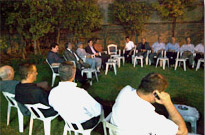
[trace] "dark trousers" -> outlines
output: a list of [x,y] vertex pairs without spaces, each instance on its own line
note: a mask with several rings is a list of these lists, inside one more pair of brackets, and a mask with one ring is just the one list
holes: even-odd
[[166,55],[169,59],[169,61],[170,65],[171,65],[175,64],[175,60],[177,56],[177,53],[175,52],[167,52]]
[[[85,129],[91,129],[92,128],[99,122],[100,116],[96,116],[98,117],[94,117],[89,120],[85,121],[87,122],[81,123],[81,124],[84,130]],[[72,124],[75,130],[79,130],[78,129],[76,124]]]
[[197,63],[200,58],[204,58],[204,55],[197,53],[196,54],[195,59],[195,63]]
[[104,70],[106,66],[106,64],[107,60],[108,62],[109,56],[110,55],[105,54],[101,54],[100,58],[102,59],[102,65]]
[[130,53],[131,49],[130,51],[125,51],[125,52],[124,56],[127,63],[131,63],[132,61],[132,53]]

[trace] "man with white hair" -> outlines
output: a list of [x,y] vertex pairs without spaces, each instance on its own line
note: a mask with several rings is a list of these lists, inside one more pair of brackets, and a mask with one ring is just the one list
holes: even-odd
[[[0,79],[1,77],[2,81],[0,81],[0,91],[7,92],[13,94],[15,94],[15,88],[18,83],[20,82],[12,79],[14,79],[14,70],[11,66],[7,65],[4,66],[0,67]],[[24,115],[29,116],[30,114],[29,110],[23,105],[20,103],[18,103],[18,107],[19,105],[20,110],[23,114]]]

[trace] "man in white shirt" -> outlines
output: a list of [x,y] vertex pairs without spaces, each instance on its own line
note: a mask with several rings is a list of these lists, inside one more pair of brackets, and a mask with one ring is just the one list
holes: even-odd
[[73,82],[75,76],[76,70],[73,63],[68,61],[60,64],[59,69],[59,73],[61,81],[58,86],[52,89],[49,96],[49,103],[60,115],[65,121],[68,121],[72,123],[75,129],[76,128],[77,130],[75,123],[81,123],[81,124],[84,129],[88,129],[92,128],[98,123],[102,109],[101,105],[84,90],[84,89],[76,87],[78,85],[77,84]]
[[196,54],[195,59],[196,64],[198,61],[199,60],[197,59],[204,58],[204,45],[202,44],[203,42],[199,44],[194,48]]
[[[163,76],[159,74],[155,73],[150,73],[142,79],[141,83],[137,90],[128,85],[121,90],[118,96],[112,109],[112,113],[111,122],[119,128],[119,135],[177,135],[187,135],[187,130],[186,125],[183,119],[174,106],[170,98],[170,95],[164,91],[167,87],[167,82]],[[159,114],[155,112],[155,107],[151,104],[155,102],[164,105],[168,112],[171,120],[170,120]]]
[[182,53],[182,58],[188,58],[189,60],[189,67],[192,68],[192,65],[194,61],[194,55],[193,57],[194,50],[194,46],[195,45],[191,44],[191,39],[192,38],[188,37],[186,39],[186,44],[182,45],[180,49],[180,50]]
[[151,48],[152,48],[152,52],[149,56],[149,58],[151,62],[151,64],[154,64],[154,56],[157,56],[157,58],[161,56],[161,52],[165,50],[165,45],[162,41],[162,37],[160,35],[158,38],[158,41],[153,44]]
[[125,51],[124,57],[125,57],[126,62],[130,62],[131,64],[131,56],[133,53],[134,47],[134,43],[132,40],[131,42],[128,35],[126,38],[126,44],[124,49]]

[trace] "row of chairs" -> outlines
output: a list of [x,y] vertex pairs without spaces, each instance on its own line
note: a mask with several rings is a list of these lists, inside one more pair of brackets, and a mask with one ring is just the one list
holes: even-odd
[[[63,130],[63,135],[67,135],[67,132],[69,132],[69,135],[71,135],[71,132],[74,132],[75,135],[77,135],[80,133],[84,135],[90,135],[93,129],[101,122],[103,123],[103,126],[104,134],[107,135],[107,128],[110,130],[108,130],[110,135],[117,135],[117,131],[118,133],[120,130],[118,127],[112,124],[111,124],[110,120],[112,115],[112,111],[105,119],[104,114],[104,113],[103,109],[100,118],[100,119],[97,125],[91,129],[84,130],[81,124],[76,122],[75,124],[76,124],[78,129],[76,129],[74,128],[72,123],[68,121],[65,121],[64,132]],[[25,105],[29,110],[31,112],[29,128],[29,135],[32,135],[33,124],[33,120],[36,119],[43,121],[44,125],[44,134],[46,135],[50,135],[51,123],[51,121],[57,117],[59,115],[57,114],[54,116],[49,117],[45,118],[41,111],[38,109],[47,109],[51,108],[42,104],[38,103],[39,104],[25,104]],[[19,128],[19,132],[21,132],[22,133],[24,129],[23,128],[24,120],[23,115],[20,110],[17,104],[17,101],[14,99],[15,95],[7,92],[2,92],[8,102],[7,119],[7,127],[9,124],[11,108],[13,107],[17,109],[18,117]],[[197,126],[196,125],[197,121],[199,117],[195,117],[196,114],[193,115],[195,116],[189,116],[189,118],[187,114],[184,117],[182,114],[182,116],[185,120],[186,121],[191,122],[192,130],[193,133],[196,133]],[[187,108],[191,109],[191,112],[193,112],[194,108],[190,107],[187,106]],[[176,105],[176,108],[178,108],[179,105]],[[191,134],[194,135],[198,135],[196,134]]]

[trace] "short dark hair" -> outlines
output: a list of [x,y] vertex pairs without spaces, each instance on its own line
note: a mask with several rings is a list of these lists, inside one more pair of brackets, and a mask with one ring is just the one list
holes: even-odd
[[74,62],[66,61],[62,63],[61,63],[59,67],[59,73],[61,81],[68,81],[73,78],[74,74],[75,76],[76,69],[73,63]]
[[87,43],[88,43],[93,40],[91,39],[89,39]]
[[127,39],[128,38],[129,40],[129,36],[126,36],[125,39]]
[[159,92],[164,91],[167,87],[168,83],[166,79],[161,74],[155,73],[150,73],[144,77],[141,81],[140,86],[139,84],[138,90],[144,93],[145,94],[151,93],[155,90],[158,90]]
[[20,79],[22,80],[27,78],[28,74],[29,73],[33,71],[33,66],[36,66],[33,64],[23,63],[25,64],[21,64],[19,69]]
[[59,45],[55,42],[53,42],[52,44],[51,42],[50,49],[57,47],[55,46],[57,46]]
[[72,43],[68,42],[67,43],[66,42],[64,46],[65,48],[66,49],[67,49],[69,44],[70,44]]

